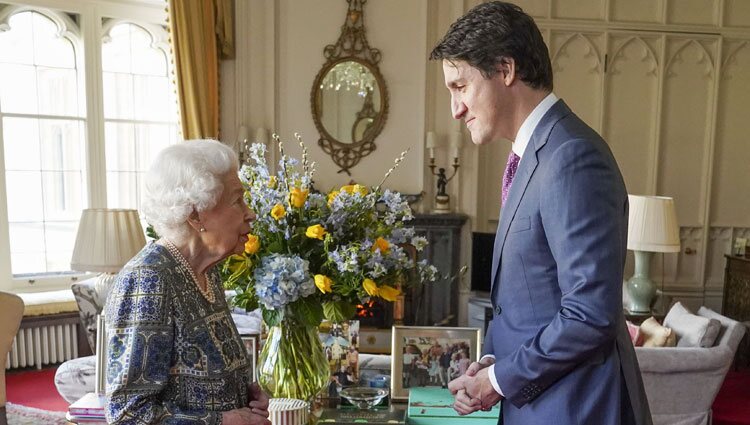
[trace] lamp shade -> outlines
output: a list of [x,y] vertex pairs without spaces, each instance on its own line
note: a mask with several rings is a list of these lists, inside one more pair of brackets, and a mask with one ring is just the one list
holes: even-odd
[[636,251],[659,252],[680,252],[680,240],[679,231],[673,199],[669,197],[650,196],[628,195],[629,201],[629,215],[627,249]]
[[117,273],[145,244],[144,234],[137,210],[121,209],[86,209],[82,212],[71,262],[71,270],[110,273]]

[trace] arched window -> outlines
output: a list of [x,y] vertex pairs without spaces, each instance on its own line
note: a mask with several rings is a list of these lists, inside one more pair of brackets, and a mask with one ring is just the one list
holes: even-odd
[[85,170],[85,158],[86,120],[80,71],[75,44],[75,35],[60,16],[47,16],[35,11],[22,11],[11,15],[6,22],[5,31],[0,32],[0,116],[2,120],[2,140],[11,267],[13,275],[40,274],[63,272],[70,269],[70,260],[81,210],[86,205]]
[[161,28],[145,27],[136,24],[107,22],[105,26],[106,31],[102,46],[102,59],[104,98],[105,142],[107,182],[107,203],[109,208],[136,208],[140,206],[142,175],[147,169],[156,153],[166,146],[176,142],[178,136],[176,101],[167,59],[167,45],[162,41],[166,34]]

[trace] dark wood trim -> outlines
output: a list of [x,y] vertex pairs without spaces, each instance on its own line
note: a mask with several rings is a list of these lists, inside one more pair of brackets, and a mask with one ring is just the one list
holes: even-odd
[[6,408],[5,406],[0,406],[0,425],[7,425]]

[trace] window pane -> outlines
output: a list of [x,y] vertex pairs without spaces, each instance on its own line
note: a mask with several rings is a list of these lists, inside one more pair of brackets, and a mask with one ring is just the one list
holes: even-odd
[[38,13],[33,13],[34,50],[35,64],[40,65],[75,69],[75,59],[74,50],[71,42],[58,34],[58,28],[56,24],[48,18]]
[[3,131],[5,162],[5,167],[6,171],[13,170],[40,170],[39,119],[19,118],[12,118],[8,117],[3,119]]
[[39,109],[41,114],[53,115],[76,116],[78,113],[78,92],[76,70],[56,68],[37,67],[37,78],[39,94]]
[[0,31],[0,62],[22,64],[33,64],[33,53],[32,12],[24,12],[13,15],[9,20],[10,31]]
[[43,223],[11,223],[9,225],[9,235],[11,250],[11,266],[14,274],[41,272],[45,271],[46,267],[45,250]]
[[37,87],[35,67],[30,65],[6,64],[0,64],[0,107],[3,113],[25,113],[32,114],[37,113]]
[[107,199],[109,208],[137,208],[138,202],[137,181],[135,172],[107,172]]
[[114,27],[110,31],[107,38],[103,39],[102,50],[102,64],[104,72],[116,72],[127,73],[131,72],[130,63],[131,52],[129,24],[121,24]]
[[[8,212],[8,218],[9,222],[25,222],[42,221],[43,215],[41,173],[37,171],[36,172],[22,171],[8,171],[6,174],[6,181]],[[10,249],[13,250],[13,244]]]
[[131,50],[132,58],[131,65],[132,73],[137,74],[160,76],[167,76],[167,64],[165,52],[152,46],[152,37],[143,29],[134,25],[130,25],[131,31]]
[[105,138],[106,142],[105,147],[106,165],[107,171],[130,171],[135,169],[136,165],[136,155],[134,135],[134,124],[121,123],[105,123]]
[[42,171],[42,179],[44,199],[43,199],[45,218],[47,220],[75,220],[79,219],[83,207],[82,203],[83,197],[83,176],[81,172]]
[[70,264],[78,226],[78,219],[81,217],[76,217],[75,221],[54,221],[45,223],[46,257],[46,272],[61,272],[70,270]]
[[138,161],[138,171],[147,171],[150,166],[152,161],[159,151],[173,143],[171,136],[173,136],[174,126],[166,124],[140,124],[136,126],[136,142]]
[[169,80],[165,77],[146,76],[134,75],[135,119],[162,121],[173,121],[174,115],[171,114],[174,108],[169,106],[171,101]]
[[79,121],[65,120],[40,120],[41,144],[42,148],[41,161],[41,167],[45,170],[58,170],[81,171],[85,162],[84,153],[83,122]]
[[129,74],[104,72],[103,76],[104,92],[104,111],[106,119],[132,119],[134,115],[133,112],[133,77]]

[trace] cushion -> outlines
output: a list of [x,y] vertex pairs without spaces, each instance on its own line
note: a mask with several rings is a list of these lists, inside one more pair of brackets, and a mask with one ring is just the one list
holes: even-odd
[[640,327],[640,332],[643,337],[643,347],[674,347],[676,344],[676,340],[675,333],[670,329],[660,325],[656,319],[651,317],[643,322]]
[[63,290],[47,291],[32,293],[21,293],[16,294],[23,299],[25,307],[24,312],[24,317],[33,316],[49,315],[61,313],[78,311],[78,307],[70,291],[65,289]]
[[703,317],[693,314],[679,302],[671,308],[664,321],[664,325],[674,330],[677,337],[677,347],[712,347],[716,341],[718,335],[721,328],[721,322],[712,318]]
[[641,334],[640,327],[636,325],[629,321],[626,321],[627,328],[630,336],[631,341],[634,346],[638,347],[643,345],[643,335]]

